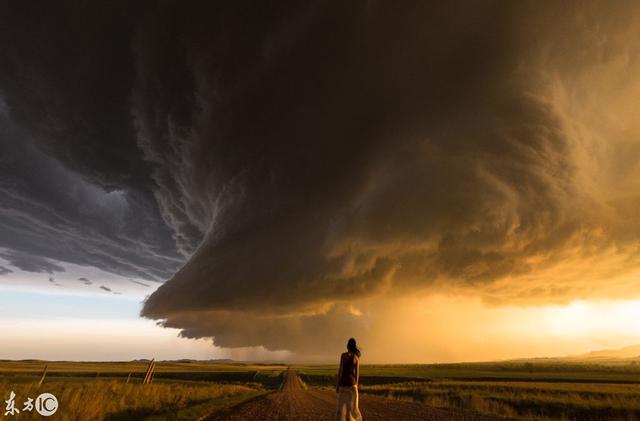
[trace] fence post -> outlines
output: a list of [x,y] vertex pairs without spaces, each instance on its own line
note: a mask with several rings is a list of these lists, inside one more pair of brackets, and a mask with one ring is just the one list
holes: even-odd
[[155,373],[155,369],[156,365],[154,361],[151,371],[150,376],[148,382],[149,383],[151,383],[153,380]]
[[40,387],[43,383],[45,379],[47,373],[48,367],[48,365],[45,365],[41,376],[40,381],[39,381],[37,386]]
[[151,383],[153,377],[153,373],[155,368],[155,361],[153,358],[149,363],[143,382],[143,384],[147,384]]

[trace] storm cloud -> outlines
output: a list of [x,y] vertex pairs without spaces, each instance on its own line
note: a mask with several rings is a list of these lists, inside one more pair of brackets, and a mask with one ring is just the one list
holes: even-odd
[[[13,251],[0,252],[0,257],[7,260],[12,265],[26,272],[44,273],[65,272],[64,268],[44,258]],[[50,281],[54,278],[50,277]]]
[[[47,150],[55,133],[37,134],[31,127],[53,117],[47,108],[44,115],[34,113],[29,116],[35,121],[24,121],[7,104],[5,113],[0,118],[0,248],[8,250],[0,255],[16,267],[29,272],[64,272],[63,262],[95,267],[125,276],[132,276],[160,282],[171,276],[186,258],[177,251],[169,229],[165,225],[158,211],[152,193],[137,189],[136,185],[104,185],[101,174],[83,173],[63,162],[63,159],[85,160],[85,154],[69,146],[59,147],[60,157]],[[84,134],[99,146],[100,141]],[[21,101],[26,101],[29,97],[20,95]],[[2,90],[19,89],[16,85]]]
[[640,7],[632,2],[568,2],[541,6],[538,2],[318,2],[273,4],[142,2],[110,6],[2,5],[0,37],[0,175],[0,246],[10,250],[14,266],[27,267],[45,259],[91,266],[123,275],[166,282],[147,299],[142,314],[183,330],[184,337],[213,337],[216,344],[228,347],[260,346],[303,353],[311,347],[321,354],[351,332],[373,329],[359,304],[375,312],[370,300],[428,290],[480,295],[491,303],[522,302],[612,293],[605,280],[615,278],[620,289],[631,285],[626,277],[639,269],[640,224],[635,216],[640,205],[640,118],[632,106],[640,88],[635,76],[639,66]]

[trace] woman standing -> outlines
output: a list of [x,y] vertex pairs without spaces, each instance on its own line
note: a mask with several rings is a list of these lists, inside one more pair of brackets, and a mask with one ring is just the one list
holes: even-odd
[[362,417],[359,410],[358,397],[359,369],[359,360],[361,353],[357,346],[354,338],[349,338],[347,345],[347,351],[341,355],[336,390],[337,394],[338,406],[335,421],[361,421]]

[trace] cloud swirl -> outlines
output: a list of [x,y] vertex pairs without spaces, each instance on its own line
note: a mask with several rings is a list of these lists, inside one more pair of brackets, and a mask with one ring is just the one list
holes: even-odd
[[[146,302],[142,314],[178,328],[188,337],[211,337],[222,347],[260,346],[304,352],[310,347],[324,353],[328,336],[338,341],[353,331],[375,329],[367,324],[371,300],[429,290],[481,295],[488,303],[525,303],[628,292],[639,264],[640,224],[635,216],[640,202],[640,120],[633,106],[638,94],[640,8],[632,2],[605,3],[593,1],[540,6],[537,2],[407,2],[394,5],[376,2],[249,5],[194,2],[83,9],[79,6],[53,10],[4,5],[3,54],[0,66],[2,129],[0,246],[13,251],[6,258],[18,267],[56,272],[38,259],[72,262],[150,280],[167,280]],[[59,29],[58,22],[69,14],[68,24]],[[32,22],[42,23],[31,33]]]

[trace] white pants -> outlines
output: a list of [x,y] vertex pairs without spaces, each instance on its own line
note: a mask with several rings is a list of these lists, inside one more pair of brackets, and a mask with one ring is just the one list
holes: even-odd
[[356,386],[340,386],[337,395],[338,406],[335,418],[335,421],[362,421],[362,417],[359,408],[358,390]]

